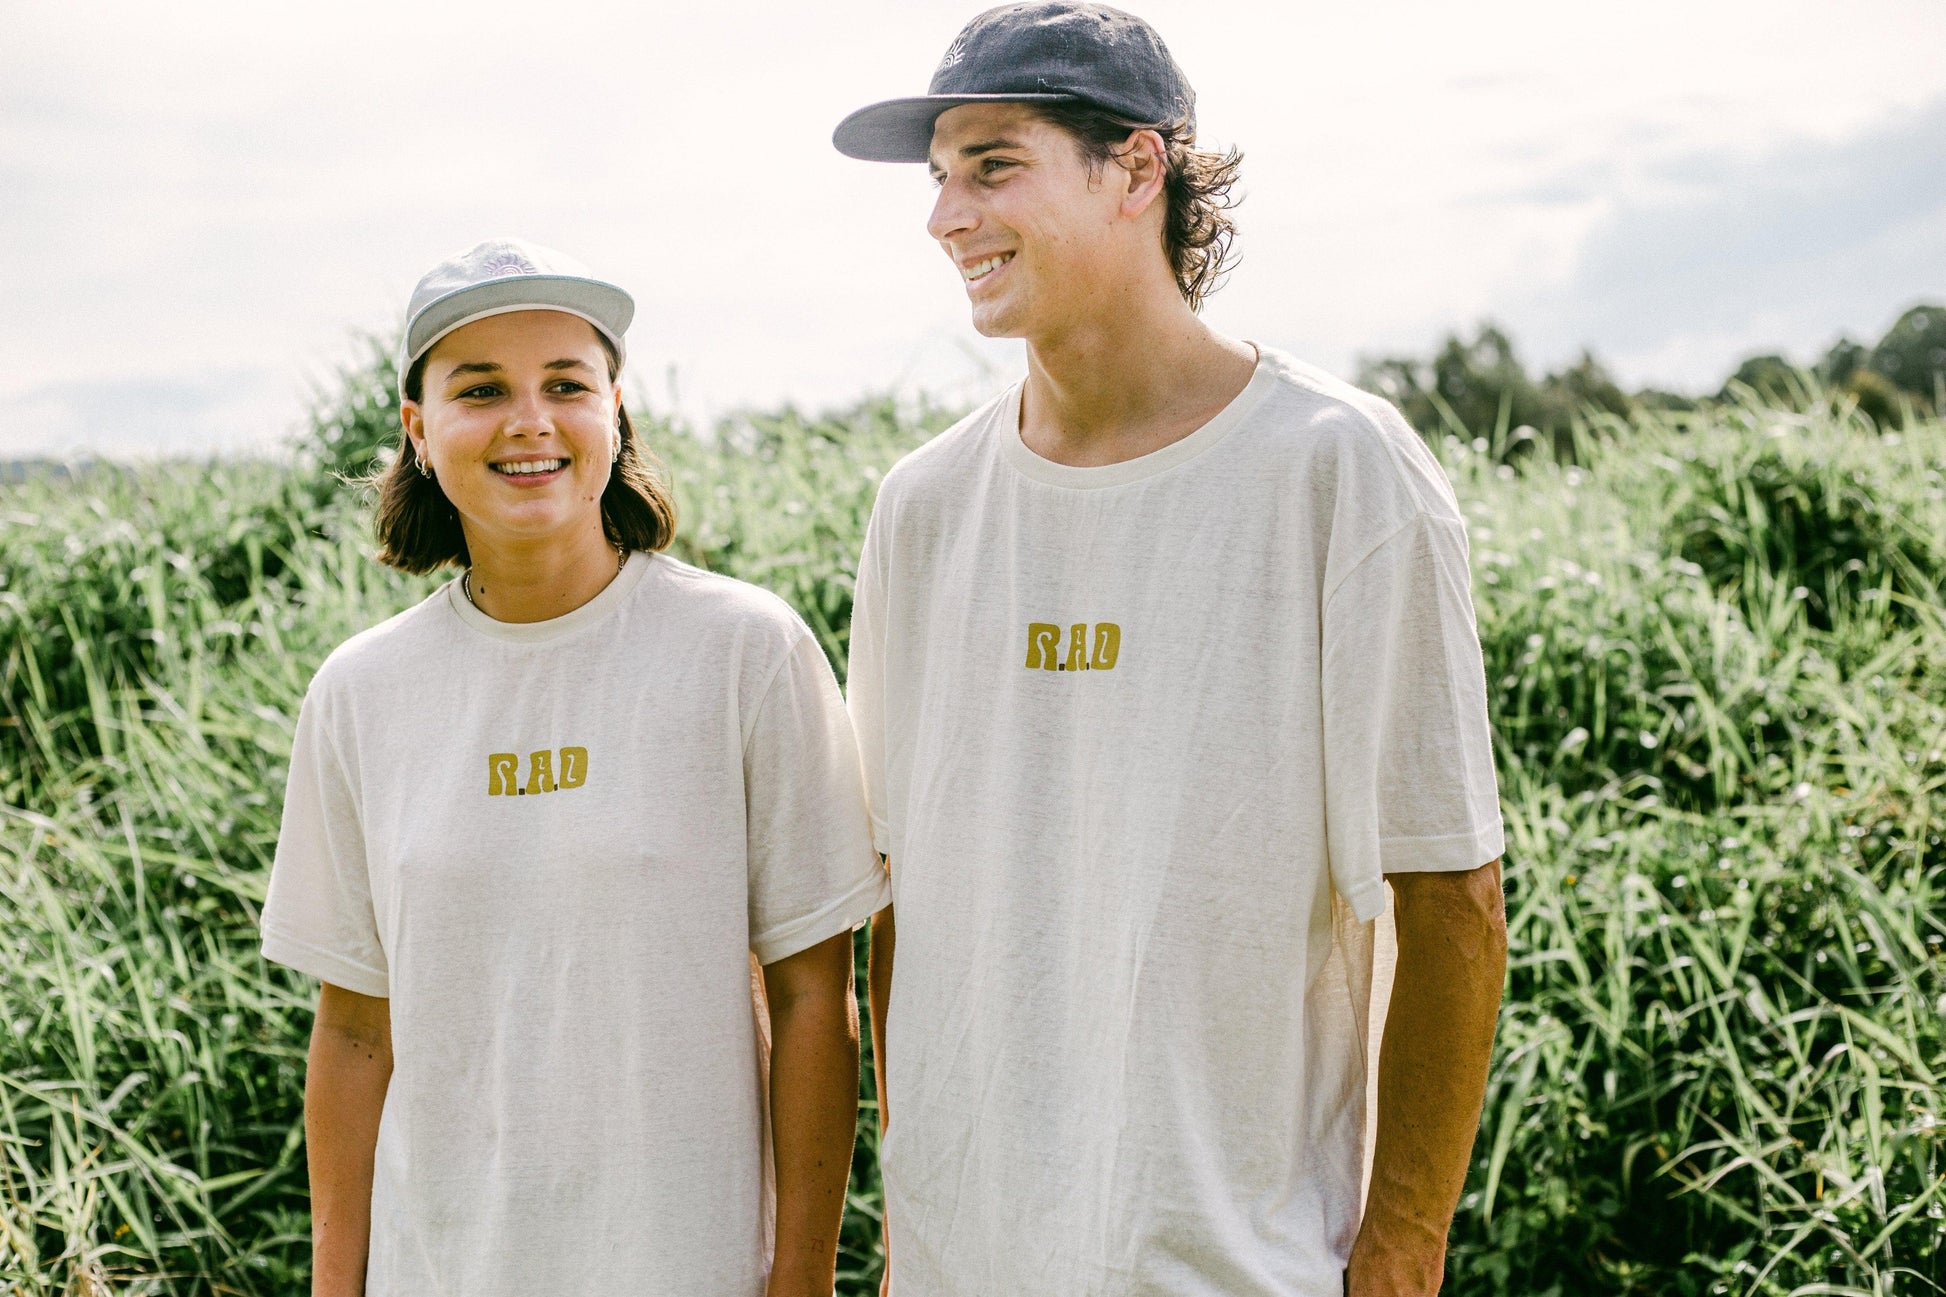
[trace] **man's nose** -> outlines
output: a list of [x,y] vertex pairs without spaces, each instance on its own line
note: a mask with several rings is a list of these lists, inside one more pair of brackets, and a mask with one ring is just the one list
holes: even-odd
[[928,233],[937,241],[943,242],[948,239],[971,231],[977,223],[977,213],[965,194],[964,188],[949,180],[941,185],[927,224]]

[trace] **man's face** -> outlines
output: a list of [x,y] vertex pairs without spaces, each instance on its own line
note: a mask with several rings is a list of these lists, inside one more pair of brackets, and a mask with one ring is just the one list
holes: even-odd
[[974,327],[988,337],[1045,338],[1107,307],[1114,294],[1105,295],[1123,262],[1129,222],[1120,216],[1121,169],[1111,164],[1092,176],[1073,138],[1018,103],[962,105],[942,114],[935,123],[928,166],[940,190],[927,227],[960,272],[971,307]]

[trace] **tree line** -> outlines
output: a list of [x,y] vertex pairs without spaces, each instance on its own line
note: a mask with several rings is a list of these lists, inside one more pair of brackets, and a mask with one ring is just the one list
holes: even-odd
[[1491,322],[1481,324],[1471,340],[1449,334],[1429,359],[1390,355],[1364,361],[1357,372],[1358,385],[1391,399],[1422,434],[1485,437],[1508,453],[1546,443],[1564,456],[1572,453],[1573,427],[1592,412],[1628,418],[1643,410],[1694,410],[1733,399],[1746,388],[1771,403],[1800,408],[1822,401],[1848,402],[1882,428],[1901,428],[1907,419],[1946,410],[1946,305],[1926,303],[1907,310],[1875,345],[1842,336],[1812,365],[1804,368],[1775,353],[1755,355],[1742,361],[1715,394],[1688,396],[1652,388],[1626,392],[1592,352],[1584,349],[1572,364],[1536,378],[1529,375],[1506,332]]

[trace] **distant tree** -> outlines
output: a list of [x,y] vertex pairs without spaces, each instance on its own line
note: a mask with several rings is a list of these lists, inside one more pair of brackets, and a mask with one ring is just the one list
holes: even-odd
[[400,429],[394,339],[366,333],[356,340],[360,359],[339,369],[330,387],[314,394],[309,433],[302,447],[319,472],[318,479],[324,491],[334,490],[339,479],[361,477],[380,465],[382,457],[397,445]]
[[1565,424],[1589,410],[1626,416],[1634,403],[1590,351],[1584,350],[1573,365],[1545,377],[1539,387],[1549,420]]
[[1858,411],[1871,418],[1880,429],[1895,429],[1903,427],[1906,405],[1911,399],[1910,395],[1901,393],[1887,378],[1872,369],[1858,368],[1847,377],[1842,389],[1855,403]]
[[1946,385],[1946,305],[1923,304],[1906,311],[1871,352],[1870,368],[1890,381],[1894,386],[1931,404],[1938,400],[1941,388]]
[[1596,358],[1585,349],[1573,364],[1536,382],[1529,377],[1506,333],[1492,322],[1482,322],[1471,341],[1449,334],[1429,361],[1393,356],[1365,362],[1358,372],[1358,384],[1393,401],[1411,423],[1427,436],[1447,434],[1486,439],[1508,459],[1547,443],[1561,459],[1573,456],[1571,428],[1590,410],[1627,414],[1634,403]]
[[1631,398],[1637,408],[1668,411],[1686,412],[1698,409],[1701,403],[1697,398],[1656,388],[1644,388],[1635,392]]
[[1431,362],[1433,390],[1444,405],[1451,421],[1471,436],[1501,440],[1512,428],[1541,425],[1547,420],[1538,389],[1528,377],[1506,333],[1491,323],[1482,323],[1471,343],[1462,342],[1458,335],[1450,336]]
[[1848,337],[1841,336],[1817,363],[1813,372],[1829,387],[1841,388],[1858,372],[1870,364],[1871,348]]
[[1750,357],[1743,361],[1717,394],[1717,400],[1735,400],[1737,387],[1750,388],[1765,400],[1791,406],[1801,405],[1806,389],[1805,375],[1781,355],[1764,354]]
[[1450,334],[1429,362],[1394,356],[1365,362],[1358,372],[1358,384],[1388,398],[1422,434],[1496,438],[1519,426],[1538,426],[1545,413],[1538,389],[1524,371],[1506,334],[1491,323],[1483,323],[1470,343]]

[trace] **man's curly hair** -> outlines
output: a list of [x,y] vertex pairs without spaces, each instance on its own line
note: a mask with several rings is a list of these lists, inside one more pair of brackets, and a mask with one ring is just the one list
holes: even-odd
[[1187,117],[1161,123],[1133,122],[1084,101],[1033,105],[1037,115],[1071,135],[1092,173],[1120,157],[1120,148],[1134,130],[1155,130],[1164,141],[1166,216],[1162,242],[1180,291],[1193,310],[1199,310],[1206,297],[1217,288],[1234,263],[1235,222],[1228,212],[1241,198],[1232,191],[1239,178],[1242,154],[1234,148],[1222,153],[1196,148],[1193,125]]

